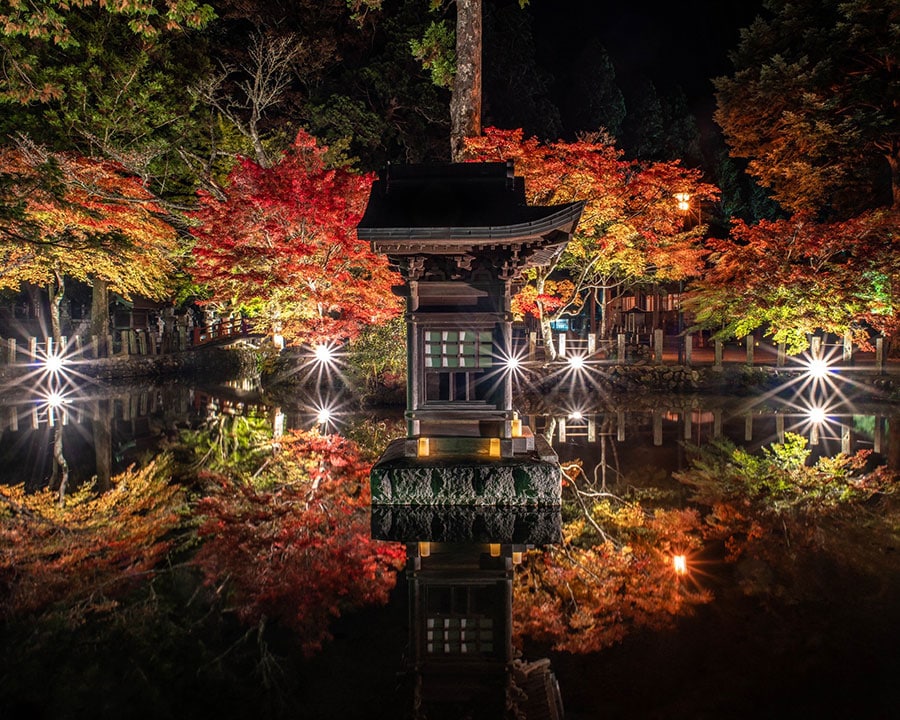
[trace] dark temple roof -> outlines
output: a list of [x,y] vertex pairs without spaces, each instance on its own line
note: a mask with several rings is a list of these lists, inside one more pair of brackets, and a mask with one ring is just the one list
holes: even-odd
[[434,165],[391,165],[373,185],[365,214],[357,228],[358,238],[373,242],[374,249],[378,252],[378,241],[407,239],[416,241],[435,240],[497,241],[539,237],[560,229],[571,233],[582,211],[583,203],[578,202],[555,206],[530,206],[526,204],[524,180],[514,175],[512,162],[504,163],[465,163]]

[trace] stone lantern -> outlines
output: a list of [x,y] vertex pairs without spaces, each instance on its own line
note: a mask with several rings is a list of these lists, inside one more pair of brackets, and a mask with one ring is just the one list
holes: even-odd
[[[373,504],[540,504],[559,501],[559,474],[556,456],[546,442],[522,425],[513,407],[510,361],[513,357],[511,297],[522,283],[522,273],[529,268],[549,264],[565,249],[583,210],[582,202],[547,207],[526,205],[523,178],[515,176],[512,162],[390,166],[373,186],[365,214],[356,230],[360,239],[368,240],[375,252],[385,254],[404,282],[393,290],[406,299],[407,346],[407,437],[392,443],[372,472]],[[544,479],[534,488],[526,477],[534,471]]]

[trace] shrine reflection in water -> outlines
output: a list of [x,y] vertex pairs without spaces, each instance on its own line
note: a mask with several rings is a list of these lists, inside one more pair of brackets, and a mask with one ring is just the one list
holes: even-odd
[[414,716],[500,718],[508,711],[521,718],[563,718],[563,705],[559,687],[547,658],[527,659],[514,651],[512,625],[514,571],[528,549],[560,541],[561,536],[560,508],[373,507],[373,537],[406,543],[409,614],[408,672],[412,674]]

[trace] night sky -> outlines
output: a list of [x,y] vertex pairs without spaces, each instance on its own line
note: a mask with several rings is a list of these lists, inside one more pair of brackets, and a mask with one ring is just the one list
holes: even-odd
[[710,106],[714,92],[710,78],[729,73],[732,69],[726,55],[737,45],[740,28],[748,26],[760,11],[762,0],[685,0],[664,3],[629,0],[614,2],[603,0],[530,0],[540,63],[560,78],[572,64],[586,41],[595,35],[606,48],[614,62],[620,86],[626,86],[640,76],[649,77],[662,92],[679,84],[694,106]]

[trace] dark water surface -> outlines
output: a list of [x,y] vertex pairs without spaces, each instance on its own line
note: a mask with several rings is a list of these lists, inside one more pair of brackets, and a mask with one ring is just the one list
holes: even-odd
[[[582,655],[561,652],[526,639],[507,649],[503,628],[512,623],[509,579],[519,583],[523,567],[514,554],[546,530],[545,519],[524,518],[511,530],[494,559],[484,545],[456,543],[424,550],[408,536],[408,567],[424,569],[408,582],[402,571],[388,606],[363,609],[335,621],[332,640],[313,659],[286,662],[292,677],[269,676],[251,663],[243,679],[258,694],[280,697],[265,710],[271,716],[308,718],[501,717],[511,695],[507,661],[517,657],[518,685],[547,702],[518,702],[522,717],[560,717],[553,677],[567,718],[894,718],[900,710],[900,584],[897,537],[870,542],[862,525],[823,539],[822,547],[841,547],[836,556],[804,547],[786,547],[792,581],[776,578],[767,560],[751,556],[726,564],[722,547],[708,547],[694,561],[701,570],[690,580],[715,597],[665,630],[637,630],[610,648]],[[576,397],[524,416],[530,428],[550,436],[562,462],[579,461],[586,476],[621,498],[655,493],[678,505],[687,494],[670,473],[689,468],[693,449],[725,438],[754,452],[795,432],[807,439],[815,457],[869,450],[875,463],[898,456],[900,409],[875,401],[795,395],[788,397],[623,399],[580,407]],[[56,407],[23,391],[0,398],[0,483],[38,490],[54,480],[55,453],[63,452],[73,488],[97,476],[99,482],[149,458],[185,431],[202,428],[224,416],[252,417],[278,433],[293,428],[364,434],[366,424],[385,418],[399,428],[399,411],[359,414],[339,398],[299,397],[278,407],[265,404],[252,383],[241,381],[208,389],[174,384],[98,390]],[[135,694],[134,715],[160,717],[201,717],[244,717],[253,709],[234,703],[164,700],[168,692],[183,698],[198,670],[178,642],[160,640],[159,661],[185,680],[180,688],[157,687],[156,704],[147,704],[146,692]],[[27,686],[16,675],[43,672],[39,663],[32,667],[0,667],[0,717],[50,717],[38,699],[14,697],[12,689]],[[45,668],[50,686],[60,674],[107,688],[110,678],[92,679],[95,655],[110,652],[104,647],[72,647]],[[74,706],[58,717],[111,717],[123,711],[121,698],[109,705],[99,696],[94,707]],[[416,662],[445,652],[447,662],[438,673],[410,673]],[[266,647],[275,657],[296,657],[289,633],[283,633]],[[463,644],[485,660],[453,674]],[[488,518],[461,527],[484,527],[504,519]],[[452,527],[454,520],[438,518],[430,526]],[[228,663],[227,648],[218,662]],[[542,561],[536,554],[523,562]]]

